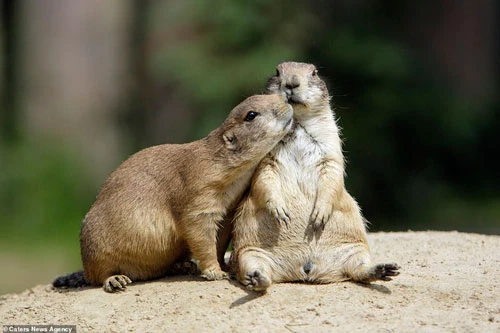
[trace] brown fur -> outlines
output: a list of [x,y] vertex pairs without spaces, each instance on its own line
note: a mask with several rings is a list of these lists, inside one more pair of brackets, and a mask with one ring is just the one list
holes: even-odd
[[[202,276],[209,280],[222,279],[228,275],[219,267],[230,237],[229,215],[249,185],[251,177],[259,161],[281,140],[291,127],[292,119],[292,108],[281,95],[260,95],[250,97],[233,109],[223,124],[201,140],[184,144],[168,144],[151,147],[136,153],[120,165],[107,179],[90,210],[83,220],[80,238],[85,281],[93,285],[103,284],[106,291],[122,290],[131,281],[148,280],[165,275],[177,260],[188,257],[189,253],[198,261]],[[254,119],[248,119],[250,111],[259,113]],[[58,279],[62,283],[66,280]]]
[[318,77],[316,68],[310,64],[287,62],[277,66],[277,74],[268,80],[268,92],[285,94],[294,107],[294,129],[266,157],[259,165],[253,177],[250,192],[238,209],[234,222],[233,254],[230,260],[240,282],[253,290],[266,290],[273,282],[296,281],[306,281],[318,283],[327,283],[351,279],[355,281],[368,282],[379,279],[390,280],[390,276],[398,275],[396,263],[372,266],[366,235],[365,224],[358,205],[344,187],[344,163],[339,132],[330,103],[330,98],[325,83]]

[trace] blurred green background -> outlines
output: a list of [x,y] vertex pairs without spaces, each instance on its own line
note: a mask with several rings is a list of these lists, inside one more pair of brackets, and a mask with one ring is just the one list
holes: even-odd
[[0,293],[19,291],[81,267],[78,238],[80,223],[107,175],[127,156],[146,146],[169,142],[187,142],[201,137],[220,124],[232,107],[248,96],[263,91],[267,78],[275,72],[275,66],[282,61],[293,60],[314,63],[328,84],[344,138],[349,190],[358,200],[373,231],[384,230],[431,229],[500,234],[500,213],[498,128],[500,113],[500,7],[497,1],[404,0],[400,1],[363,0],[323,1],[190,1],[100,0],[73,1],[1,0],[0,20]]

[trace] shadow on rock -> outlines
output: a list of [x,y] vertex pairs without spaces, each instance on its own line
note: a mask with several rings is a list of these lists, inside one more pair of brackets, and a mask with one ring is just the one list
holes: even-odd
[[377,284],[369,284],[359,283],[355,283],[356,285],[372,290],[385,294],[392,294],[392,292],[390,289],[383,285]]
[[230,282],[231,284],[244,290],[247,294],[247,295],[240,298],[231,303],[229,307],[231,309],[245,304],[253,300],[261,297],[265,295],[266,294],[265,292],[261,292],[253,291],[248,289],[244,286],[239,283],[238,281],[231,279]]

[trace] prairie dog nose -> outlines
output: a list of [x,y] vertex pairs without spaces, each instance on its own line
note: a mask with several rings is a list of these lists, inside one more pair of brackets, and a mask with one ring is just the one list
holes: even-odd
[[299,77],[295,74],[288,79],[285,85],[285,87],[289,89],[293,89],[299,87],[300,85]]
[[311,261],[307,261],[303,266],[303,271],[304,269],[305,274],[309,274],[312,270],[314,266],[314,265]]

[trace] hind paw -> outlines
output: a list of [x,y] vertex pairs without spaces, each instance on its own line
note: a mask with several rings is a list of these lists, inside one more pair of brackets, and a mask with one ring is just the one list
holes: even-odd
[[247,286],[248,289],[258,291],[264,291],[269,287],[271,283],[269,279],[263,275],[257,270],[253,272],[247,272],[243,281],[242,280],[242,284]]
[[391,263],[387,264],[379,264],[374,267],[374,277],[381,280],[386,281],[391,281],[393,277],[399,275],[400,273],[399,271],[400,267],[398,264],[394,263]]
[[125,290],[126,286],[131,283],[132,283],[131,279],[125,275],[113,275],[106,279],[103,285],[104,290],[107,292],[113,293],[118,291],[122,291]]

